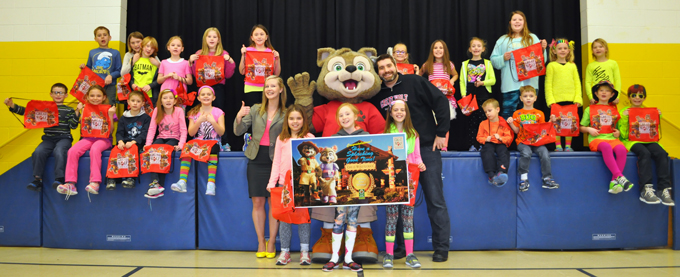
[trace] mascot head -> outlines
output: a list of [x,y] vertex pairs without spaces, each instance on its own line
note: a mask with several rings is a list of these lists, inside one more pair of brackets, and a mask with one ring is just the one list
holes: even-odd
[[338,147],[334,145],[333,147],[325,147],[320,150],[320,159],[323,163],[328,164],[329,164],[333,163],[337,161],[337,157],[336,152]]
[[302,157],[306,157],[308,158],[315,157],[318,152],[319,152],[319,148],[314,143],[309,141],[306,141],[298,145],[298,150]]
[[377,56],[377,51],[373,48],[362,48],[356,52],[348,48],[344,48],[337,50],[330,48],[319,48],[317,56],[317,63],[321,70],[317,82],[317,90],[319,94],[329,100],[337,100],[342,102],[359,103],[374,96],[380,91],[381,81],[377,74],[373,69],[373,61],[369,58]]

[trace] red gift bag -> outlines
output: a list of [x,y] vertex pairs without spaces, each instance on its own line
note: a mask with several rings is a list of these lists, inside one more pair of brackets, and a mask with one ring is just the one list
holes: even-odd
[[430,81],[430,82],[447,96],[451,96],[455,93],[455,88],[450,84],[449,79],[434,79]]
[[553,104],[551,107],[551,115],[555,115],[556,119],[554,126],[556,130],[556,135],[558,136],[575,137],[579,135],[579,124],[580,120],[578,114],[578,106],[575,104],[566,105],[562,106],[558,104]]
[[154,105],[147,93],[140,91],[142,95],[144,95],[145,100],[143,105],[143,109],[144,109],[146,114],[150,115],[153,113]]
[[223,55],[217,56],[199,55],[199,59],[195,62],[197,86],[200,87],[205,85],[212,86],[219,83],[223,80],[225,75],[224,70],[224,59]]
[[408,183],[409,187],[409,202],[408,206],[412,206],[412,208],[415,204],[416,198],[416,193],[418,188],[420,171],[417,164],[408,164],[409,179]]
[[540,43],[538,43],[530,46],[512,51],[514,57],[515,67],[516,67],[518,80],[521,81],[538,76],[545,75],[546,68],[544,64],[544,57],[543,50]]
[[415,71],[414,64],[398,63],[396,64],[398,72],[404,74],[404,75],[409,74],[415,74]]
[[552,122],[544,122],[546,123],[524,124],[522,125],[522,129],[518,135],[519,140],[525,145],[536,146],[541,146],[550,143],[554,143],[556,140],[556,131]]
[[108,163],[106,175],[107,178],[119,178],[138,177],[139,173],[138,160],[138,148],[136,145],[132,145],[129,149],[120,150],[117,146],[114,146],[110,153],[109,163]]
[[245,82],[249,83],[258,84],[265,84],[265,79],[273,73],[274,61],[274,56],[272,52],[258,51],[247,51],[245,57]]
[[271,189],[272,216],[276,219],[291,224],[299,224],[310,223],[310,218],[308,209],[304,208],[295,208],[293,198],[294,196],[291,183],[291,171],[289,170],[286,174],[285,182],[283,187],[276,187]]
[[657,142],[660,140],[659,123],[659,113],[657,108],[628,108],[629,120],[629,133],[628,137],[630,141],[649,142]]
[[468,95],[457,101],[459,107],[460,107],[461,111],[464,115],[468,116],[473,112],[479,109],[477,101],[475,96],[471,94],[468,94]]
[[615,128],[616,124],[620,117],[620,116],[615,106],[605,105],[591,105],[589,114],[590,118],[591,127],[592,127],[598,130],[600,134],[605,134],[612,133]]
[[30,100],[25,108],[24,117],[24,128],[29,129],[45,128],[59,125],[59,113],[58,108],[56,103],[52,101],[48,101]]
[[129,85],[131,79],[131,75],[130,74],[126,74],[121,77],[120,81],[116,84],[117,90],[117,99],[121,101],[126,100],[127,100],[129,95],[132,91],[131,87]]
[[109,105],[99,105],[85,104],[81,117],[81,137],[104,138],[108,138],[113,125],[111,120],[109,117],[108,111],[111,106]]
[[187,92],[183,84],[180,82],[177,87],[176,89],[177,95],[177,97],[180,101],[180,103],[186,106],[190,106],[193,105],[197,92],[195,92],[187,93]]
[[194,139],[187,142],[182,149],[181,158],[189,157],[197,161],[203,162],[207,162],[210,156],[211,148],[218,142],[214,140],[206,140]]
[[87,92],[91,86],[96,85],[103,87],[105,86],[105,81],[87,67],[84,67],[81,71],[74,84],[70,91],[70,94],[77,98],[80,102],[85,103],[84,97]]
[[142,174],[151,172],[160,173],[169,173],[171,168],[172,160],[172,153],[174,149],[174,146],[163,144],[151,144],[141,155],[141,170]]

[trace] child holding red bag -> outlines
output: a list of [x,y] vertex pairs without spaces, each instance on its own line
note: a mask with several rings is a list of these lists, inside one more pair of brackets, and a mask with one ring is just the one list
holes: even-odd
[[[309,132],[309,124],[305,122],[306,116],[302,106],[296,104],[289,107],[284,116],[284,120],[282,130],[275,145],[275,152],[269,182],[267,186],[268,191],[277,186],[284,186],[280,184],[285,182],[286,173],[292,169],[291,138],[314,138],[314,135]],[[279,221],[279,234],[281,246],[281,252],[276,264],[279,265],[285,265],[290,262],[290,243],[292,236],[292,224],[281,221]],[[300,239],[300,246],[301,250],[299,263],[302,265],[311,265],[311,260],[309,252],[309,247],[311,231],[311,223],[298,224],[298,231]]]
[[[268,52],[273,54],[274,59],[271,65],[271,71],[270,75],[263,76],[263,79],[271,75],[278,76],[281,70],[281,66],[279,52],[274,49],[271,43],[268,30],[260,24],[253,26],[249,40],[250,43],[248,47],[242,44],[241,53],[241,58],[239,66],[239,73],[246,76],[245,57],[247,52],[253,51]],[[255,104],[262,102],[262,93],[264,89],[264,83],[249,82],[248,78],[247,76],[244,85],[244,101],[246,106],[252,106]]]
[[[100,184],[102,180],[101,172],[102,156],[102,152],[111,148],[112,144],[111,135],[109,132],[109,138],[104,138],[84,137],[72,146],[68,152],[65,176],[66,183],[58,186],[56,191],[62,194],[66,194],[67,197],[78,194],[75,185],[78,179],[78,163],[79,159],[86,151],[90,150],[90,172],[89,185],[84,189],[89,193],[98,194]],[[91,105],[103,105],[108,102],[107,96],[101,86],[97,85],[93,85],[88,90],[84,98],[87,103]],[[107,111],[109,120],[114,121],[115,107],[110,107]],[[79,103],[77,109],[76,113],[80,114],[84,107],[83,103]],[[82,120],[81,125],[85,126],[86,117],[81,114]],[[109,131],[113,128],[109,124]]]
[[[388,205],[386,208],[386,224],[385,228],[386,242],[386,254],[383,259],[383,267],[389,268],[393,268],[394,252],[394,243],[396,236],[396,230],[399,213],[401,212],[403,223],[403,233],[406,252],[406,265],[413,268],[419,268],[421,265],[413,252],[413,215],[414,207],[407,205]],[[396,100],[391,103],[388,113],[384,133],[405,133],[407,138],[407,158],[409,171],[411,171],[413,166],[417,166],[418,171],[425,171],[426,167],[422,160],[419,147],[420,143],[419,136],[412,124],[409,110],[407,104],[402,100]],[[409,180],[409,183],[413,182],[417,183],[417,180]]]
[[79,65],[81,70],[85,67],[89,68],[100,77],[104,80],[105,84],[103,90],[110,105],[114,105],[116,98],[116,81],[121,75],[121,66],[122,68],[120,52],[115,49],[109,48],[108,44],[110,43],[111,37],[109,29],[103,26],[98,26],[94,31],[94,40],[98,43],[99,47],[89,51],[88,56],[87,63]]
[[402,66],[408,66],[413,65],[413,74],[419,74],[420,70],[418,64],[411,64],[409,60],[409,56],[407,48],[405,44],[400,42],[400,43],[395,44],[393,48],[388,48],[388,53],[391,53],[397,63],[397,68],[398,72],[404,74],[408,74],[408,68],[402,68]]
[[[462,63],[461,71],[460,86],[461,97],[464,97],[469,94],[474,96],[478,105],[489,99],[492,92],[492,87],[496,82],[494,70],[490,61],[480,56],[486,52],[486,42],[479,38],[473,37],[470,41],[470,45],[468,50],[471,54],[472,58]],[[477,131],[481,122],[486,119],[483,109],[479,109],[469,114],[468,127],[468,142],[470,145],[469,151],[481,151],[481,145],[476,139]]]
[[191,68],[188,61],[180,57],[180,55],[184,50],[182,38],[178,36],[172,36],[169,40],[166,45],[168,51],[171,55],[171,57],[162,61],[159,68],[157,81],[161,86],[160,90],[163,91],[170,89],[175,90],[181,83],[184,87],[184,90],[187,91],[187,85],[191,85],[193,81],[191,73]]
[[158,97],[159,87],[159,82],[157,81],[159,64],[157,55],[158,49],[158,44],[155,38],[148,36],[143,39],[141,52],[134,55],[133,60],[133,68],[132,66],[130,85],[133,90],[138,90],[146,93],[153,103],[155,103]]
[[[661,203],[667,206],[674,206],[674,202],[671,196],[671,183],[668,154],[658,142],[645,142],[631,141],[629,137],[629,112],[630,108],[641,108],[646,99],[647,93],[645,87],[639,84],[635,84],[628,88],[628,95],[631,105],[620,110],[621,118],[618,124],[621,134],[621,140],[628,150],[634,152],[638,158],[638,171],[640,183],[645,185],[641,189],[641,194],[639,199],[643,202],[649,204],[656,204]],[[652,159],[656,164],[658,183],[658,191],[655,192],[652,181]],[[659,118],[662,116],[659,110]]]
[[[573,53],[574,47],[574,42],[561,38],[556,39],[550,45],[550,62],[547,67],[545,80],[546,102],[549,108],[554,104],[560,105],[567,105],[576,104],[581,108],[583,101],[580,78],[578,71],[574,62],[574,57]],[[566,136],[564,152],[574,152],[571,147],[572,137]],[[563,149],[560,136],[556,136],[556,151],[561,152]]]
[[[149,124],[151,119],[149,115],[145,113],[143,107],[145,98],[140,91],[134,91],[129,94],[127,102],[129,110],[125,110],[118,123],[116,138],[118,140],[117,147],[121,150],[128,149],[133,145],[137,145],[139,151],[143,141],[147,136],[147,132],[149,128]],[[125,178],[122,182],[122,186],[125,188],[133,188],[135,184],[135,178]],[[106,189],[109,190],[114,190],[116,185],[117,180],[113,178],[108,178]]]

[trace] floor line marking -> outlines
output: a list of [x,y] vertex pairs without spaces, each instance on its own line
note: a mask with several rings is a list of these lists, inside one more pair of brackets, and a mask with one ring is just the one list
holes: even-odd
[[578,269],[578,271],[588,276],[593,277],[597,277],[594,275],[589,273],[582,269]]
[[132,275],[142,269],[144,267],[138,267],[136,268],[124,275],[121,277],[128,277]]

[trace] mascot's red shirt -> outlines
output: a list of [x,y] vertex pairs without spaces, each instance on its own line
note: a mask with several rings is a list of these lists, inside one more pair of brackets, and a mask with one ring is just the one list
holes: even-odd
[[[333,100],[326,104],[315,107],[312,122],[314,128],[317,132],[322,131],[322,137],[328,137],[337,133],[340,129],[336,119],[337,110],[343,102]],[[369,102],[361,102],[363,103],[354,104],[359,111],[357,122],[360,127],[371,134],[379,134],[383,133],[385,125],[385,121],[383,117],[374,105]]]

